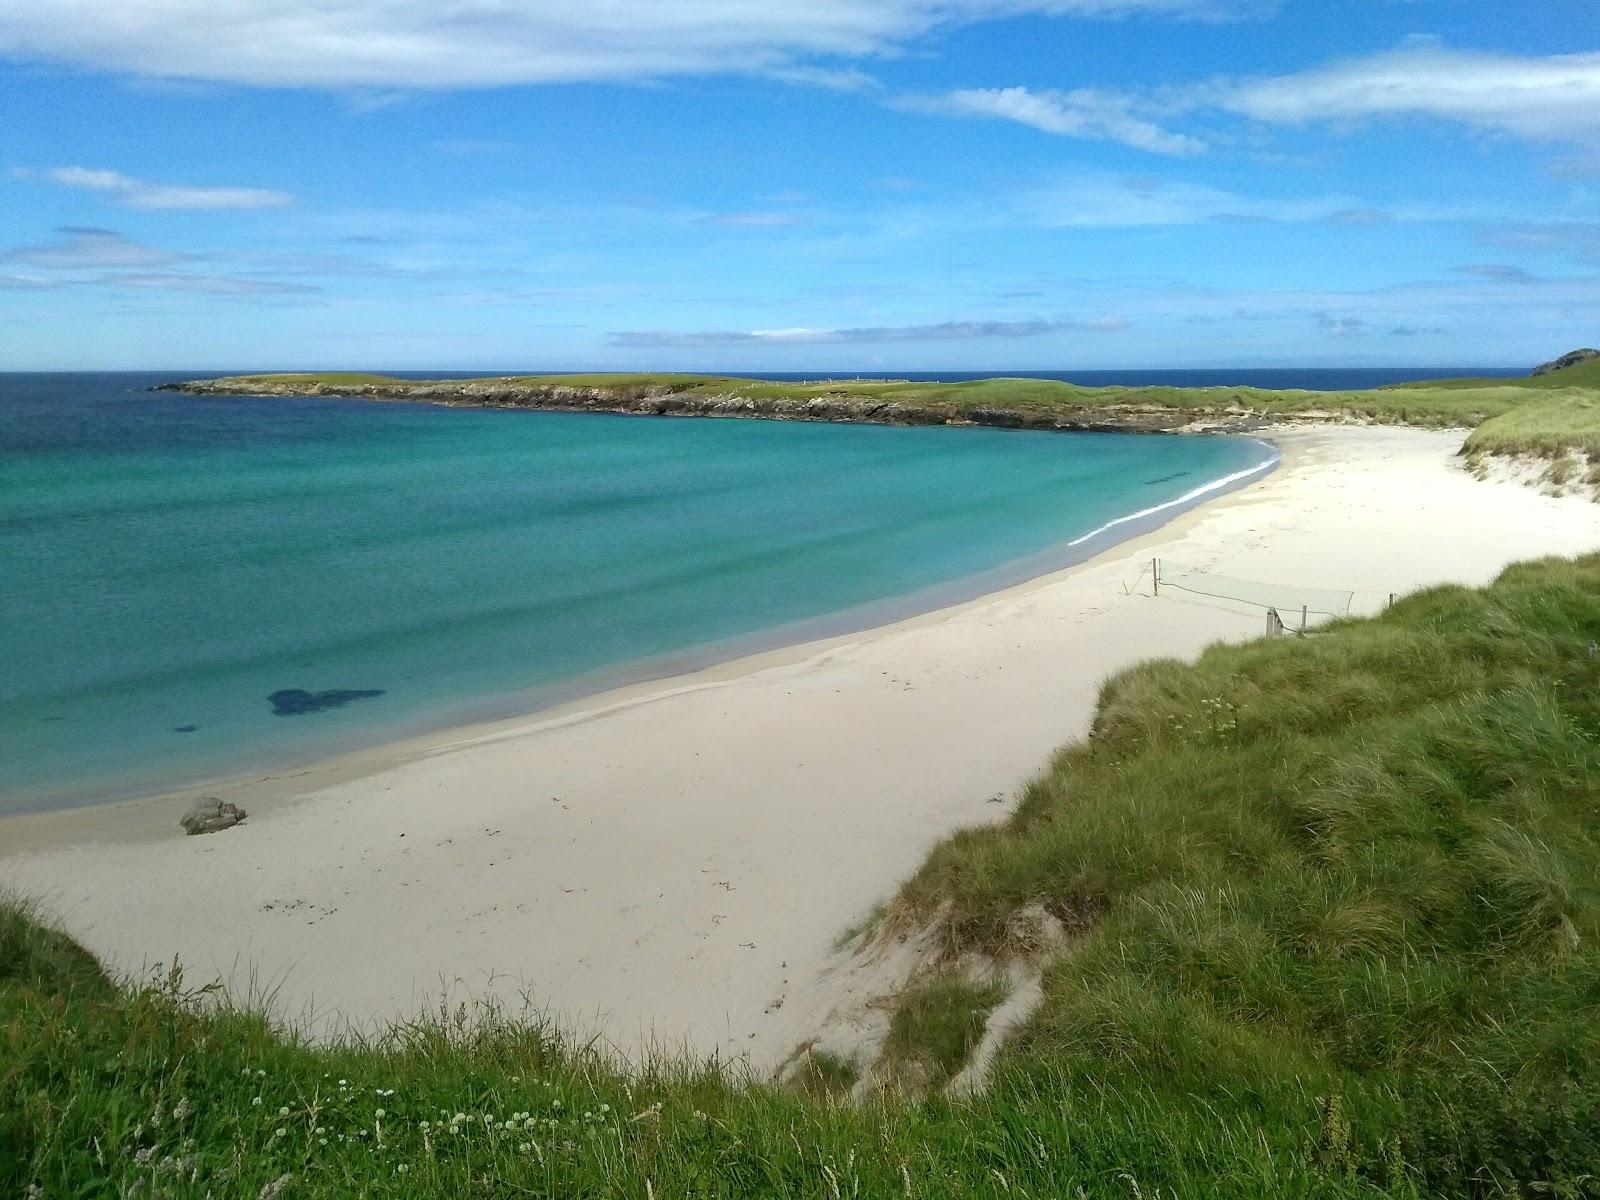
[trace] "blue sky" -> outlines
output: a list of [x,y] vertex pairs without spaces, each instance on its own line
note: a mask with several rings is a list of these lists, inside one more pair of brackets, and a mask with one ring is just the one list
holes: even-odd
[[1572,0],[711,0],[25,0],[0,12],[0,369],[230,368],[964,370],[1237,365],[1516,365],[1600,339],[1600,7]]

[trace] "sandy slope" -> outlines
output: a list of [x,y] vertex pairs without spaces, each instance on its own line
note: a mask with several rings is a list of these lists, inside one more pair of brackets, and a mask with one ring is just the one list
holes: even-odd
[[1388,593],[1444,580],[1480,583],[1517,558],[1600,549],[1600,504],[1469,478],[1452,457],[1461,435],[1396,428],[1283,429],[1284,466],[1273,476],[1075,570],[873,633],[760,656],[698,674],[598,697],[552,714],[476,729],[295,775],[209,790],[240,799],[255,815],[236,830],[191,840],[176,831],[184,797],[0,824],[0,879],[45,898],[93,949],[128,970],[179,954],[195,975],[219,974],[236,987],[275,985],[280,1013],[326,1026],[343,1013],[358,1024],[425,1006],[441,995],[521,994],[630,1053],[652,1043],[773,1065],[814,1028],[838,995],[818,979],[834,939],[916,867],[932,843],[956,827],[1003,816],[1009,796],[1058,744],[1085,732],[1099,680],[1118,667],[1155,655],[1192,655],[1211,640],[1260,633],[1262,616],[1192,599],[1123,592],[1153,553],[1251,579],[1363,590],[1368,608]]

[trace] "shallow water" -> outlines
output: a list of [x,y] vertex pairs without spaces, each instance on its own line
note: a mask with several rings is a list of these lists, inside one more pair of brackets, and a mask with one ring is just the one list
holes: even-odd
[[316,757],[471,717],[514,711],[544,690],[609,674],[1003,568],[1267,460],[1270,449],[1250,439],[662,419],[438,408],[357,400],[190,397],[147,392],[154,375],[0,376],[0,812],[52,807]]

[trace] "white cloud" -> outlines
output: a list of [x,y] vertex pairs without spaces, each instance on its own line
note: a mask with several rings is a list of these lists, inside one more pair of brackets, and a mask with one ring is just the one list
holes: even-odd
[[813,345],[817,344],[922,342],[1002,338],[1009,339],[1033,337],[1056,332],[1077,331],[1100,333],[1121,332],[1125,323],[1113,317],[1092,320],[972,321],[952,321],[917,325],[843,328],[792,327],[746,331],[624,331],[611,334],[610,344],[637,348],[742,345]]
[[125,207],[146,211],[165,210],[194,211],[242,210],[282,207],[293,202],[293,195],[279,190],[241,187],[196,187],[151,183],[112,170],[87,168],[80,166],[63,166],[39,171],[24,168],[14,169],[11,173],[18,178],[49,181],[57,184],[106,194]]
[[1134,113],[1135,99],[1123,94],[1088,89],[1066,90],[1033,90],[1021,86],[1002,88],[961,89],[934,97],[909,97],[897,102],[900,107],[947,115],[997,118],[1016,122],[1056,135],[1119,142],[1136,148],[1163,154],[1190,155],[1205,152],[1205,143],[1194,137],[1170,131]]
[[1600,140],[1600,52],[1538,57],[1459,51],[1423,44],[1283,76],[1212,84],[1196,93],[1195,101],[1269,123],[1290,124],[1385,117],[1420,116],[1452,120],[1533,140]]
[[[760,0],[414,0],[29,0],[0,7],[0,56],[58,61],[137,75],[269,86],[484,87],[529,83],[791,70],[816,58],[857,58],[895,53],[915,39],[950,26],[1024,14],[1112,18],[1144,13],[1206,19],[1252,14],[1270,6],[1272,0],[806,0],[801,4]],[[858,82],[848,72],[811,75],[802,82],[825,85]]]

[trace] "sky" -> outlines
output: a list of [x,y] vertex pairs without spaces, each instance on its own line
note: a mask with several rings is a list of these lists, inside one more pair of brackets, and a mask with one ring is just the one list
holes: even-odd
[[955,371],[1303,365],[1518,366],[1600,341],[1600,6],[1586,0],[629,0],[18,0],[0,7],[0,370],[231,369]]

